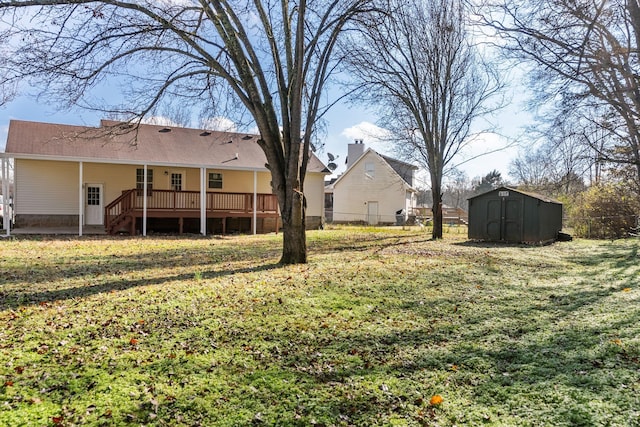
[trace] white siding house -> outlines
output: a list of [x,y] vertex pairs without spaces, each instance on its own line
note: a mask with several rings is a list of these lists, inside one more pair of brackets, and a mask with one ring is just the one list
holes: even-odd
[[417,167],[407,163],[384,156],[371,149],[364,150],[364,145],[360,140],[355,143],[349,145],[347,164],[347,169],[333,184],[333,221],[339,223],[365,223],[373,225],[395,223],[397,212],[402,210],[404,215],[412,210],[416,202],[416,191],[413,187],[414,173]]
[[[146,234],[146,230],[184,230],[203,234],[235,232],[266,232],[278,230],[280,217],[276,196],[272,192],[270,172],[267,168],[265,155],[257,143],[257,135],[141,124],[137,129],[125,123],[102,121],[100,127],[90,127],[11,120],[5,152],[0,154],[4,166],[8,159],[13,159],[15,167],[14,203],[17,228],[77,226],[81,235],[85,226],[103,226],[108,233],[117,234],[124,230],[132,234]],[[320,228],[324,215],[324,176],[330,173],[318,158],[311,152],[305,183],[307,228]]]

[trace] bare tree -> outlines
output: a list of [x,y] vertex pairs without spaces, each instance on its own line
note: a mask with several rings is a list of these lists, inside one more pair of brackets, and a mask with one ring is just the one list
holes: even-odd
[[447,182],[444,184],[443,199],[443,203],[450,206],[467,210],[468,206],[467,200],[472,194],[471,183],[467,175],[463,171],[456,169],[449,171]]
[[[138,118],[152,113],[156,107],[171,98],[206,106],[223,105],[233,99],[249,112],[261,135],[259,143],[266,156],[271,173],[273,191],[277,195],[284,229],[284,239],[281,263],[306,263],[304,180],[316,119],[324,113],[323,89],[335,66],[333,52],[337,39],[350,20],[365,8],[370,0],[237,0],[1,0],[0,18],[10,29],[17,48],[10,55],[9,71],[0,82],[10,83],[26,77],[68,104],[92,107],[88,93],[106,79],[111,84],[124,82],[125,107],[111,106],[109,111]],[[98,109],[107,109],[98,103]]]
[[360,98],[380,107],[383,117],[383,125],[392,131],[406,156],[420,162],[429,171],[432,191],[434,225],[432,238],[442,238],[442,194],[443,176],[451,161],[467,143],[471,125],[476,118],[488,112],[487,101],[499,88],[498,80],[490,68],[481,61],[477,49],[472,43],[466,20],[466,11],[461,1],[441,0],[408,2],[400,0],[380,0],[380,7],[387,13],[371,15],[366,26],[349,40],[348,55],[352,73],[365,90],[360,92]]
[[590,174],[593,170],[598,157],[592,147],[595,143],[595,138],[598,133],[598,127],[579,117],[568,119],[564,116],[550,122],[530,129],[528,134],[531,141],[510,164],[510,173],[516,180],[518,184],[526,189],[547,194],[551,196],[570,195],[585,189],[585,181],[591,179]]
[[525,2],[518,0],[484,0],[480,9],[495,38],[511,57],[519,61],[526,60],[536,65],[532,77],[533,86],[537,91],[537,103],[555,103],[566,111],[580,109],[605,113],[600,121],[608,123],[601,128],[609,132],[611,141],[616,141],[616,146],[599,153],[600,160],[612,163],[632,165],[636,172],[636,182],[640,183],[640,133],[638,127],[640,120],[640,13],[637,0],[532,0]]
[[[7,44],[9,39],[10,33],[8,30],[4,30],[0,27],[0,75],[1,75],[9,71],[8,66],[8,48]],[[10,82],[6,82],[0,77],[0,107],[1,107],[8,103],[15,95],[15,83]]]

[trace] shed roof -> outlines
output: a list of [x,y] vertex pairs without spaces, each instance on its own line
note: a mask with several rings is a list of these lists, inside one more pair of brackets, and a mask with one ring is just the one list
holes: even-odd
[[511,191],[531,197],[548,203],[563,204],[559,201],[544,195],[538,193],[525,191],[520,190],[515,188],[503,186],[474,196],[468,198],[467,200],[471,200],[478,197],[494,192],[503,191]]
[[[117,163],[132,162],[151,164],[164,164],[225,169],[267,170],[265,154],[257,143],[258,135],[144,124],[137,126],[115,121],[102,120],[99,127],[93,127],[11,120],[9,128],[5,153],[21,158],[63,158]],[[326,166],[311,152],[308,172],[330,173]]]

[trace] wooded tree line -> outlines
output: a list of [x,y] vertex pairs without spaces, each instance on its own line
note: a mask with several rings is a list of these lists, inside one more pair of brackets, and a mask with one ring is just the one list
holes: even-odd
[[[441,209],[446,175],[452,172],[453,160],[470,141],[478,119],[499,107],[502,83],[495,65],[527,64],[531,86],[541,119],[526,151],[512,164],[512,173],[522,185],[556,194],[576,192],[588,184],[608,180],[624,181],[637,195],[640,191],[640,78],[640,8],[637,0],[435,0],[411,2],[396,0],[129,0],[0,0],[1,35],[0,58],[0,104],[30,85],[67,107],[93,108],[134,123],[168,105],[195,109],[201,118],[222,115],[247,122],[258,129],[282,215],[284,234],[282,263],[306,262],[304,178],[311,148],[321,139],[318,132],[324,112],[343,96],[378,107],[382,125],[390,131],[401,153],[427,168],[434,209],[434,238],[442,237]],[[115,100],[94,98],[95,88],[116,82],[121,96]],[[349,82],[335,88],[336,97],[330,97],[327,90],[337,72]],[[501,61],[489,60],[488,52],[501,52]]]

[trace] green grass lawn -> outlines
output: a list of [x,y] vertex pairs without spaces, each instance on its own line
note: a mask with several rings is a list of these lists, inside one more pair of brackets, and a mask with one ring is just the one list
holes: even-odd
[[[421,230],[343,228],[308,233],[310,260],[308,265],[278,266],[282,235],[192,238],[160,237],[136,238],[52,238],[0,240],[0,426],[132,425],[399,426],[407,425],[450,426],[625,426],[640,425],[640,240],[608,241],[576,241],[540,247],[467,243],[463,234],[451,234],[437,243]],[[443,399],[439,405],[430,403],[435,395]]]

